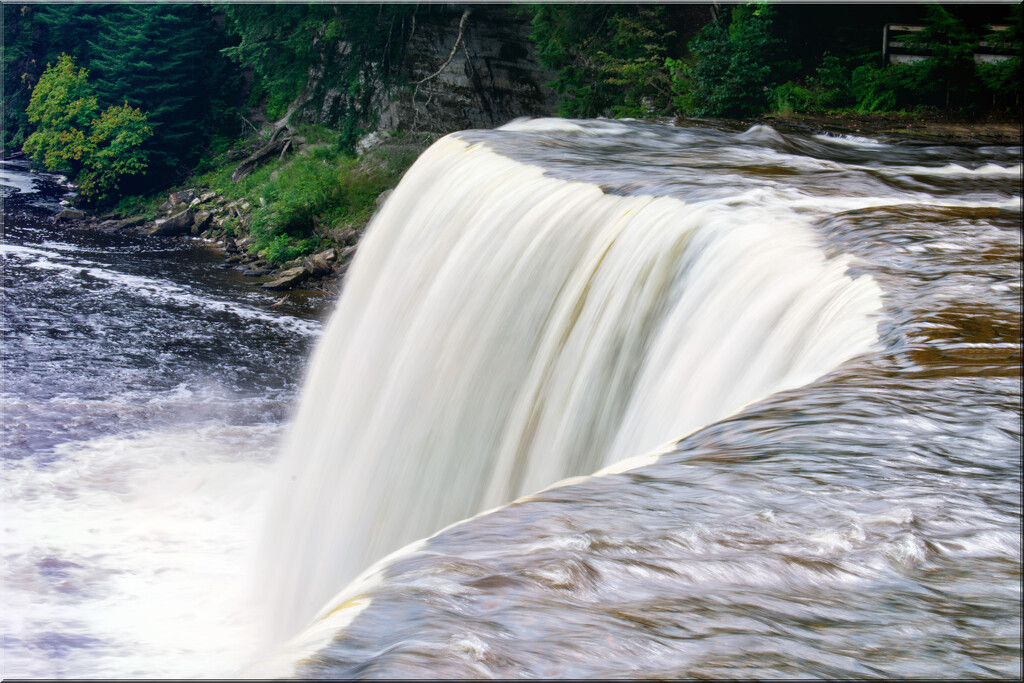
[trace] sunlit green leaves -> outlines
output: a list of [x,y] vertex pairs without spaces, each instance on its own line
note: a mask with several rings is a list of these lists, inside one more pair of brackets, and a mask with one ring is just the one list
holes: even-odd
[[49,65],[34,89],[27,110],[28,120],[37,127],[25,142],[24,151],[48,169],[66,172],[72,175],[82,195],[93,201],[101,201],[117,188],[122,176],[138,174],[147,168],[147,160],[143,145],[153,133],[145,113],[126,104],[110,107],[101,113],[88,79],[88,71],[76,66],[72,57],[63,53],[54,65]]

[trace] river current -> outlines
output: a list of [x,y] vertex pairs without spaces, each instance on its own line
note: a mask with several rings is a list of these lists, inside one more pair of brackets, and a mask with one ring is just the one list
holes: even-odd
[[[778,287],[783,276],[723,269],[720,283],[691,277],[666,290],[705,288],[710,305],[689,310],[703,324],[677,341],[679,355],[704,354],[686,374],[700,379],[634,408],[629,401],[644,393],[643,368],[613,418],[633,427],[607,436],[609,458],[641,457],[635,464],[538,492],[546,468],[533,464],[518,475],[526,488],[504,487],[477,507],[395,538],[399,546],[497,504],[498,508],[411,545],[346,590],[353,573],[319,577],[337,598],[311,597],[323,609],[295,640],[268,657],[265,622],[275,595],[312,583],[313,546],[342,530],[315,507],[316,492],[305,489],[295,517],[270,499],[301,454],[279,455],[302,392],[303,412],[325,381],[359,397],[367,376],[402,393],[403,370],[428,371],[403,350],[400,363],[368,369],[318,382],[325,360],[306,360],[322,337],[324,308],[302,300],[278,306],[199,243],[73,232],[51,223],[64,191],[55,178],[4,163],[3,443],[4,677],[205,677],[283,675],[306,677],[825,677],[1019,677],[1021,673],[1021,148],[938,145],[855,137],[781,135],[770,129],[730,130],[624,122],[542,120],[455,135],[446,154],[467,156],[478,145],[539,175],[599,191],[605,203],[653,197],[737,217],[785,236],[781,215],[853,284],[869,282],[878,302],[849,315],[869,315],[871,338],[831,338],[825,323],[793,339],[742,323],[714,336],[718,319],[749,320],[746,293]],[[461,406],[469,392],[410,396],[395,424],[365,423],[411,469],[425,443],[447,443],[416,402]],[[724,391],[753,381],[738,368],[786,364],[821,341],[850,350],[781,379],[769,395]],[[385,223],[404,207],[400,186],[358,256],[333,324],[349,315],[384,246]],[[673,443],[648,459],[647,426],[668,404],[702,415],[707,397],[726,396],[707,422],[679,422]],[[607,425],[593,420],[569,435],[545,412],[530,430],[540,436],[551,421],[554,444],[595,448]],[[473,312],[465,306],[412,327],[414,335],[434,321],[455,339]],[[471,276],[441,265],[436,278],[487,293],[487,268]],[[582,454],[554,477],[590,474],[607,463]],[[511,168],[495,171],[495,195],[466,197],[484,207],[500,202]],[[451,483],[423,469],[424,508]],[[305,538],[300,550],[267,555],[266,537]],[[836,288],[836,303],[814,309],[823,320],[855,297]],[[510,281],[494,289],[494,299],[524,305]],[[451,378],[444,347],[417,339]],[[589,384],[560,396],[572,408],[596,390]],[[757,355],[783,339],[801,353]],[[366,501],[384,497],[384,485],[366,477]],[[277,563],[297,570],[261,578],[258,569]],[[368,287],[362,301],[396,301],[404,302]],[[592,302],[602,283],[595,277],[584,287]],[[356,569],[397,548],[384,544]],[[394,435],[414,433],[423,420],[423,443]],[[535,277],[523,291],[540,293],[547,284]],[[588,316],[584,306],[570,316],[577,329]],[[655,376],[672,376],[668,363],[652,368]],[[410,208],[409,225],[430,225]],[[693,263],[720,248],[711,240]],[[491,251],[513,249],[513,235]],[[553,341],[575,349],[569,333]]]

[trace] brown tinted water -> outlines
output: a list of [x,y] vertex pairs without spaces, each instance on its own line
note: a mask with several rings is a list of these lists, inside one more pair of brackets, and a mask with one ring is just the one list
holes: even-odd
[[537,493],[442,532],[386,562],[376,575],[341,593],[290,652],[296,674],[305,677],[728,677],[1005,677],[1020,676],[1021,260],[1019,148],[956,148],[844,138],[788,138],[760,128],[742,134],[607,123],[557,124],[554,131],[470,132],[462,137],[545,169],[549,175],[599,184],[607,193],[669,195],[693,203],[726,197],[794,208],[812,227],[826,254],[852,254],[851,273],[873,277],[883,292],[877,344],[809,384],[775,394],[684,438],[655,464]]

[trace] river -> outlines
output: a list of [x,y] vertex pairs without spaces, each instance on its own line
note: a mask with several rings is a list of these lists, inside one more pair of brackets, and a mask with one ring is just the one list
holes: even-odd
[[[316,300],[274,304],[201,243],[77,233],[51,223],[64,190],[53,177],[4,164],[4,677],[523,677],[1019,677],[1021,629],[1021,148],[961,146],[624,122],[539,120],[448,137],[417,162],[369,230],[329,324]],[[367,564],[405,546],[350,585]],[[611,468],[539,492],[562,478]]]

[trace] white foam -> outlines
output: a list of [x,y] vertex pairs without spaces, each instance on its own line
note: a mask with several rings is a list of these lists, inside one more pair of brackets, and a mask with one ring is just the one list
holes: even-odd
[[[213,423],[193,431],[149,432],[61,446],[52,466],[26,461],[5,464],[3,518],[5,663],[4,677],[128,678],[219,678],[230,674],[257,654],[258,605],[251,603],[255,545],[269,469],[279,430],[274,427],[232,427]],[[54,634],[80,643],[58,658],[41,657],[38,650]]]
[[869,171],[893,177],[906,176],[962,177],[977,177],[982,178],[999,177],[1020,179],[1022,172],[1022,165],[1002,166],[992,163],[988,163],[976,168],[970,168],[954,163],[938,166],[923,166],[919,165],[907,166],[889,166],[877,167],[853,166],[858,170]]
[[885,143],[875,139],[867,137],[845,134],[819,134],[812,137],[819,140],[833,144],[863,148],[877,148],[885,145]]
[[224,312],[246,320],[256,320],[269,323],[308,336],[318,335],[323,327],[319,321],[272,313],[256,307],[198,293],[188,286],[177,285],[167,280],[134,275],[109,269],[100,263],[82,258],[78,255],[70,256],[65,254],[75,249],[60,249],[55,244],[51,250],[20,245],[0,244],[0,256],[18,259],[21,266],[38,270],[57,271],[68,277],[76,277],[84,274],[114,286],[125,295],[147,299],[157,302],[199,306],[206,310]]

